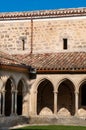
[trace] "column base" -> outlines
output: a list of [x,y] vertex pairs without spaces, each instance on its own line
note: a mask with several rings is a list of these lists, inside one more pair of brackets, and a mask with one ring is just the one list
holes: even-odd
[[15,113],[13,113],[9,116],[17,116],[17,114]]
[[0,114],[0,117],[5,117],[5,115],[4,114]]
[[76,114],[73,116],[78,117],[78,113],[74,113]]

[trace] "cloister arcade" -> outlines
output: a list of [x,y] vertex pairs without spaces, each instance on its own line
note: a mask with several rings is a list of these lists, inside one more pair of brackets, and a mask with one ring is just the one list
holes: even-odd
[[16,82],[12,77],[9,77],[9,78],[5,80],[5,81],[4,83],[2,79],[0,79],[0,85],[3,87],[0,87],[0,115],[3,116],[23,115],[23,114],[27,113],[24,108],[25,108],[26,104],[27,106],[28,99],[25,99],[28,92],[28,88],[26,84],[26,81],[25,80],[21,78],[22,79],[18,79],[20,80]]
[[[35,99],[36,103],[35,107],[35,111],[37,115],[55,115],[59,116],[59,114],[64,116],[65,115],[66,117],[68,112],[68,116],[80,116],[80,112],[78,111],[83,110],[85,113],[85,115],[83,112],[84,117],[85,116],[86,112],[86,81],[85,79],[81,81],[81,79],[76,81],[76,78],[72,80],[71,80],[70,76],[69,78],[64,78],[57,81],[53,79],[53,80],[48,79],[50,78],[45,78],[41,79],[34,85],[36,90]],[[54,83],[54,81],[56,82],[58,83]]]
[[[71,78],[65,77],[58,78],[58,74],[57,77],[57,81],[54,75],[53,74],[53,79],[51,75],[48,75],[48,77],[43,77],[42,74],[40,79],[39,77],[41,76],[38,76],[36,80],[33,82],[31,86],[27,83],[27,81],[30,82],[28,78],[28,80],[22,77],[15,80],[15,78],[11,76],[8,76],[3,82],[3,78],[0,79],[0,114],[1,116],[24,115],[28,116],[30,115],[39,116],[44,115],[42,116],[50,115],[54,115],[59,116],[59,114],[65,116],[63,115],[70,116],[76,116],[80,115],[80,112],[79,111],[83,109],[83,115],[86,116],[85,114],[86,112],[86,81],[85,76],[82,76],[82,80],[80,76],[79,76],[76,81],[76,74],[75,77]],[[47,78],[50,77],[52,78]]]

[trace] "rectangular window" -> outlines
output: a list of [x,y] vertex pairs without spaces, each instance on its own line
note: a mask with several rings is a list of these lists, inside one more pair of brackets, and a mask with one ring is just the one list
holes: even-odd
[[67,39],[65,39],[67,38],[63,39],[63,49],[65,49],[66,51],[67,47]]
[[22,39],[22,50],[25,50],[25,39]]

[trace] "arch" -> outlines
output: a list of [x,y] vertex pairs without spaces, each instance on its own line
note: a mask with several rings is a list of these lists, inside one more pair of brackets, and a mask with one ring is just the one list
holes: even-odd
[[74,115],[75,113],[75,96],[74,91],[75,89],[73,88],[75,88],[73,83],[71,83],[73,82],[66,78],[62,80],[61,80],[59,85],[58,88],[58,100],[57,109],[58,111],[63,108],[65,108],[69,111],[71,115]]
[[45,76],[43,77],[42,77],[36,80],[38,81],[35,81],[35,88],[33,88],[34,90],[34,92],[36,92],[38,88],[39,84],[45,80],[49,80],[52,84],[53,85],[53,89],[55,89],[53,83],[52,79],[49,78]]
[[49,108],[53,113],[54,109],[53,106],[54,108],[54,92],[53,94],[54,89],[53,84],[47,79],[42,79],[40,83],[37,87],[37,93],[38,91],[37,96],[37,113],[39,116],[40,111],[45,107]]
[[61,83],[67,80],[71,82],[73,85],[74,90],[76,90],[76,87],[74,86],[76,86],[74,82],[73,82],[71,78],[67,77],[64,77],[58,81],[56,90],[57,90],[58,93],[58,89]]
[[27,115],[27,111],[26,107],[28,102],[28,97],[27,96],[28,92],[28,88],[26,82],[24,78],[22,78],[18,81],[17,88],[17,114],[20,115]]
[[82,108],[86,110],[86,79],[85,79],[80,82],[79,91],[79,108]]
[[[15,88],[14,81],[12,77],[10,78],[8,78],[5,85],[5,92],[6,90],[5,95],[5,116],[10,116],[11,112],[12,100],[12,92]],[[9,102],[9,106],[8,104]]]
[[80,81],[78,85],[79,86],[78,89],[79,90],[82,84],[86,82],[86,77]]
[[24,87],[23,86],[23,91],[24,93],[27,92],[28,88],[26,82],[27,81],[23,78],[21,78],[18,80],[17,87],[18,90],[18,87],[20,80],[22,82]]
[[14,79],[11,75],[9,78],[8,77],[4,85],[6,85],[7,82],[10,78],[11,84],[11,88],[12,90],[16,90],[16,84]]

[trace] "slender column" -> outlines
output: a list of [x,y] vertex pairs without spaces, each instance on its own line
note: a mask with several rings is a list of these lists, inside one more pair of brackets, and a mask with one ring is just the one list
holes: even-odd
[[15,91],[15,114],[17,114],[17,91]]
[[12,91],[12,98],[11,105],[12,103],[11,108],[11,115],[13,115],[14,111],[14,91]]
[[58,94],[55,90],[54,93],[54,114],[58,113],[57,112],[57,94]]
[[37,115],[37,91],[35,91],[34,94],[34,114]]
[[79,93],[77,92],[75,92],[75,114],[77,117],[78,113],[78,97]]
[[0,91],[0,117],[1,115],[1,106],[2,108],[1,103],[2,93]]
[[5,95],[6,91],[4,91],[2,95],[3,95],[3,99],[2,110],[2,114],[4,117],[5,113]]

